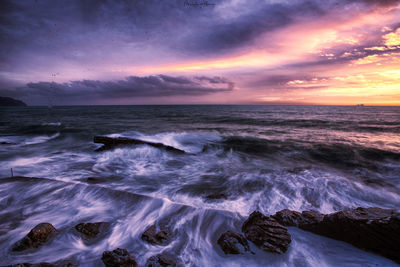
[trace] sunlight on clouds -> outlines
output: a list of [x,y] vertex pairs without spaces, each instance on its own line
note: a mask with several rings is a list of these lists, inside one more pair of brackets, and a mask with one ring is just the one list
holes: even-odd
[[383,36],[383,37],[385,41],[385,45],[390,46],[400,46],[400,28],[398,28],[395,32],[389,33]]

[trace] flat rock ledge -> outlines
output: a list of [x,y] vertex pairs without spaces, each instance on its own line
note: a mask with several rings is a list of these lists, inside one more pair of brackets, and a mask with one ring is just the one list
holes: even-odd
[[133,256],[132,257],[126,249],[118,248],[112,251],[104,251],[101,258],[106,267],[136,267],[138,266]]
[[166,245],[169,243],[170,239],[168,233],[164,230],[157,230],[157,229],[156,225],[152,225],[145,230],[141,236],[141,239],[151,244],[156,245]]
[[29,249],[36,248],[40,246],[46,242],[53,236],[55,235],[57,231],[52,224],[48,223],[41,223],[37,225],[25,236],[25,237],[17,242],[16,242],[12,248],[13,251],[21,251]]
[[111,137],[103,136],[95,136],[94,139],[94,143],[100,143],[104,145],[96,150],[97,151],[102,151],[112,149],[118,146],[125,145],[147,145],[161,149],[163,149],[167,151],[172,152],[183,154],[186,152],[182,150],[171,146],[169,146],[161,143],[157,143],[130,138],[120,137],[115,138]]
[[231,231],[227,231],[221,235],[217,242],[225,254],[243,254],[247,252],[250,252],[250,248],[248,243],[245,237],[244,238],[241,234]]
[[370,251],[390,259],[400,264],[400,214],[394,210],[390,209],[372,208],[362,208],[360,207],[352,210],[346,210],[328,214],[321,214],[311,211],[307,211],[299,212],[285,209],[276,213],[272,217],[282,224],[288,226],[296,226],[304,230],[308,231],[334,239],[346,242],[366,251]]

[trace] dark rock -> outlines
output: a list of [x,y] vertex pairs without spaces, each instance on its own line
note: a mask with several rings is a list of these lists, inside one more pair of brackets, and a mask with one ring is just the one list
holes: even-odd
[[[282,211],[272,216],[286,225],[295,225],[304,230],[349,243],[359,248],[376,253],[400,263],[400,214],[394,210],[377,208],[358,208],[353,210],[346,210],[325,215],[320,214],[317,218],[312,214],[303,212],[300,216],[298,212],[290,211]],[[296,219],[295,224],[288,219],[280,219],[286,217],[282,215],[291,213],[301,217]]]
[[158,233],[155,225],[153,225],[151,226],[145,230],[146,231],[142,234],[141,239],[148,242],[148,243],[158,245],[166,245],[170,240],[167,232],[165,231],[158,231]]
[[56,228],[55,230],[54,226],[49,223],[41,223],[36,226],[22,239],[16,243],[14,245],[12,249],[14,251],[22,251],[27,249],[36,248],[38,247],[47,241],[56,233]]
[[131,256],[127,250],[122,248],[118,248],[112,251],[104,251],[102,255],[102,260],[106,267],[137,267],[137,264],[133,256]]
[[291,241],[291,237],[286,228],[280,224],[274,219],[270,217],[268,217],[257,211],[254,211],[244,223],[242,227],[242,230],[248,240],[249,240],[259,247],[261,249],[268,252],[276,253],[280,254],[286,252]]
[[171,152],[181,153],[185,153],[185,151],[176,148],[171,146],[165,145],[161,143],[157,143],[136,139],[120,137],[116,138],[103,136],[95,136],[94,139],[94,143],[101,143],[105,145],[101,147],[96,150],[96,151],[100,151],[112,149],[120,145],[147,145],[162,149],[164,149]]
[[0,106],[27,106],[27,104],[19,100],[14,99],[9,97],[0,97]]
[[88,177],[86,180],[87,183],[94,184],[100,183],[103,181],[99,178],[93,177]]
[[231,231],[227,231],[221,235],[217,242],[218,243],[225,254],[242,254],[248,251],[250,251],[250,248],[246,239],[241,235],[235,232]]
[[287,226],[301,226],[299,225],[318,223],[322,221],[324,217],[324,215],[313,211],[303,211],[302,213],[286,209],[275,213],[277,214],[270,216],[273,218],[281,224]]
[[150,257],[147,261],[146,263],[146,267],[174,267],[183,266],[177,258],[170,254],[164,253],[163,254],[159,254],[155,256]]
[[95,223],[81,223],[75,226],[75,229],[79,232],[83,234],[85,238],[92,239],[90,238],[95,238],[99,233],[103,233],[104,232],[109,228],[110,224],[111,223],[105,222],[97,222]]
[[1,143],[0,141],[0,145],[17,145],[17,143],[11,142],[2,141]]

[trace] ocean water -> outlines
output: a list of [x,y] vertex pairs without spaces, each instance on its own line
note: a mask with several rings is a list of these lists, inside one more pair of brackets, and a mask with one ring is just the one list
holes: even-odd
[[[300,211],[313,210],[324,213],[359,207],[400,208],[400,107],[300,106],[200,106],[99,106],[0,108],[0,142],[15,143],[10,145],[0,145],[0,264],[51,262],[66,258],[74,260],[81,266],[102,266],[101,252],[119,247],[128,249],[142,267],[150,256],[163,252],[174,253],[185,266],[397,266],[392,261],[358,249],[348,244],[289,227],[292,240],[289,250],[281,256],[261,251],[252,245],[255,255],[225,255],[217,244],[218,237],[227,230],[241,231],[241,224],[253,210],[258,210],[269,215],[286,208]],[[11,246],[37,224],[43,222],[52,223],[60,233],[47,244],[34,251],[16,253],[10,251]],[[177,154],[145,145],[118,147],[108,151],[94,152],[102,145],[93,143],[94,135],[122,136],[163,143],[184,150],[186,154]],[[73,228],[79,222],[110,221],[111,227],[105,236],[95,242],[84,242]],[[144,230],[154,223],[166,226],[171,232],[172,242],[165,246],[155,246],[142,241],[140,237]],[[14,175],[36,178],[10,178],[12,168]]]

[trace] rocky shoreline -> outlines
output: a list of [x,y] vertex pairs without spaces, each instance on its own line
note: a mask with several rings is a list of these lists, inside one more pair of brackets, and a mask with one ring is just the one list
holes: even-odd
[[[219,238],[217,243],[225,254],[255,254],[250,247],[250,242],[266,253],[284,254],[290,246],[291,240],[290,234],[285,226],[292,226],[334,239],[346,242],[356,247],[386,257],[400,264],[400,214],[393,209],[370,208],[360,208],[350,210],[345,210],[329,214],[322,214],[312,211],[299,212],[285,209],[278,212],[271,216],[267,216],[258,211],[254,211],[244,222],[241,229],[243,234],[230,230],[223,233]],[[31,251],[38,248],[46,243],[59,233],[52,224],[45,222],[37,225],[23,238],[10,247],[11,253],[27,251]],[[103,251],[101,259],[106,267],[129,267],[138,266],[134,256],[125,248],[116,248],[111,251]],[[95,240],[104,237],[112,224],[108,222],[85,222],[77,224],[74,228],[84,241]],[[149,226],[141,235],[141,239],[151,245],[166,246],[171,240],[171,232],[157,224]],[[160,253],[147,259],[146,266],[184,266],[177,255],[171,255],[167,253]],[[22,263],[8,266],[17,267],[69,267],[78,266],[78,264],[68,259],[62,259],[56,262],[50,263],[45,262],[32,264],[28,263]]]

